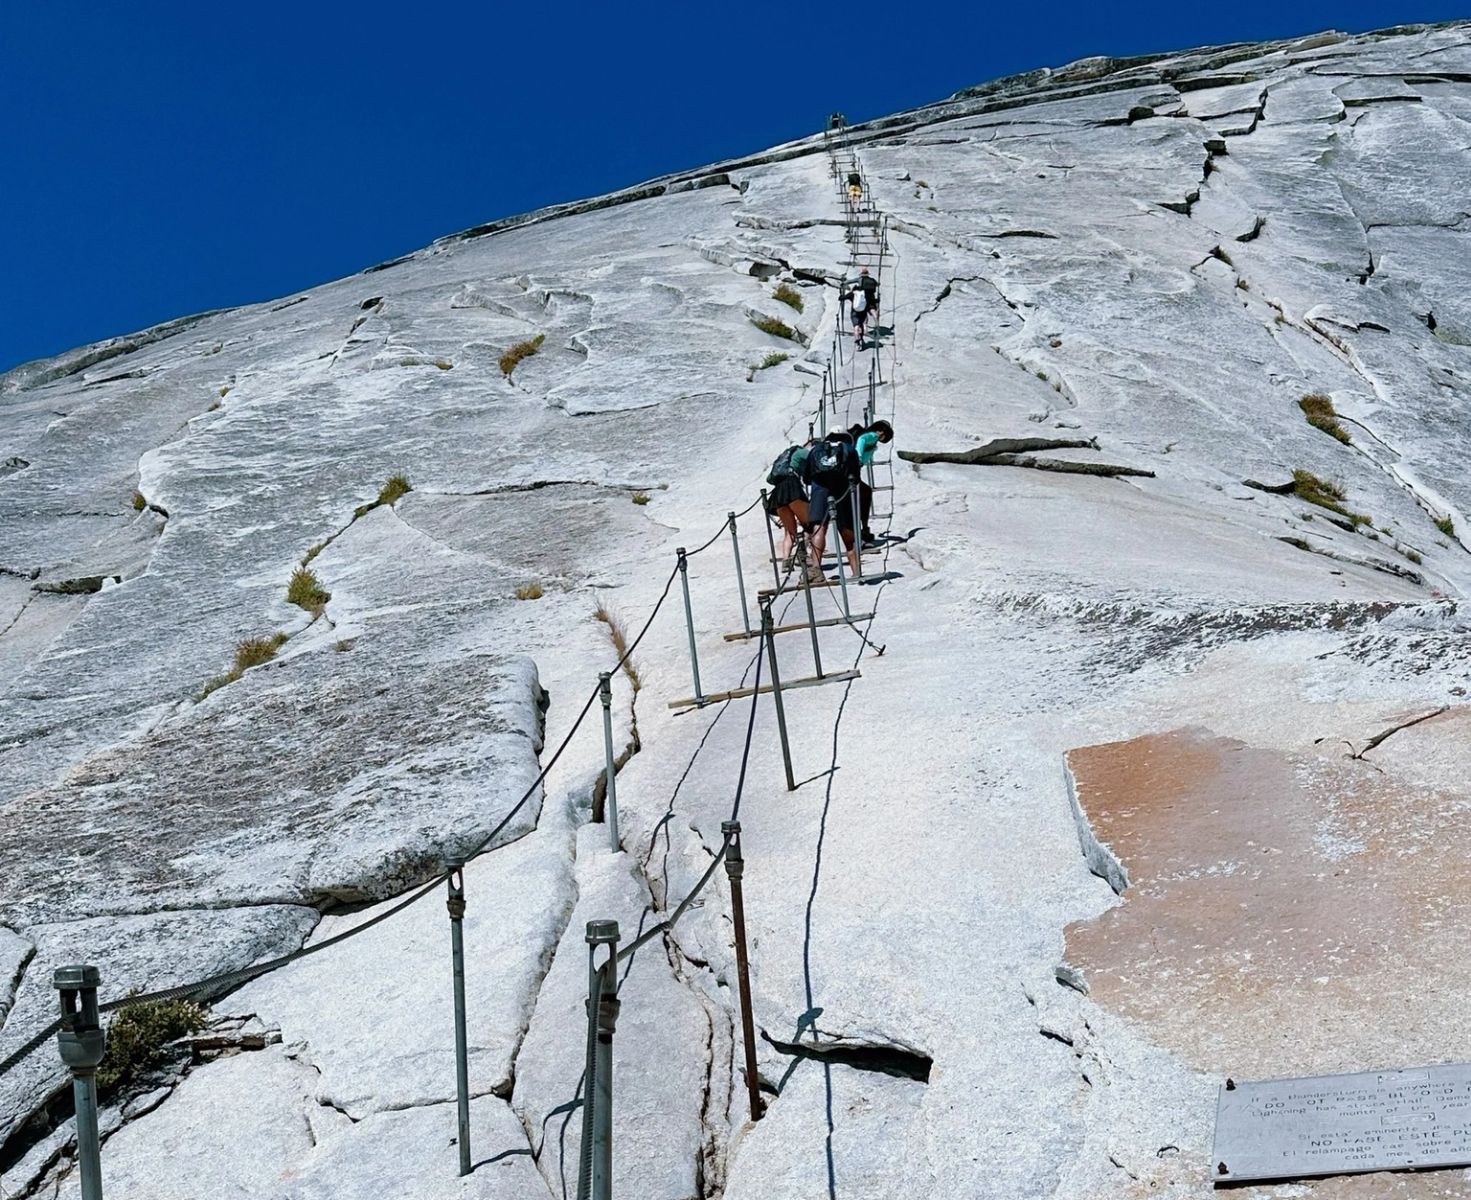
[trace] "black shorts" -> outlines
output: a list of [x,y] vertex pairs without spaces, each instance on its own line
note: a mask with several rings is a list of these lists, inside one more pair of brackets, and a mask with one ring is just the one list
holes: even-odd
[[827,523],[830,518],[830,510],[835,510],[840,528],[853,530],[853,511],[851,487],[847,479],[825,481],[820,477],[811,481],[808,495],[809,507],[806,528],[813,530]]
[[767,503],[767,510],[770,515],[775,515],[779,509],[786,507],[797,501],[807,500],[807,492],[798,478],[789,476],[780,478],[768,494]]
[[854,309],[851,314],[852,322],[856,328],[865,324],[868,316],[867,310],[860,311]]

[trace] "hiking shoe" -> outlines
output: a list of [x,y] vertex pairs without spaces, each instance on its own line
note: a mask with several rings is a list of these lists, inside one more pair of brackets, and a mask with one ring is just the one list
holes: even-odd
[[819,563],[814,562],[810,562],[807,568],[807,580],[811,583],[821,584],[826,582],[826,577]]

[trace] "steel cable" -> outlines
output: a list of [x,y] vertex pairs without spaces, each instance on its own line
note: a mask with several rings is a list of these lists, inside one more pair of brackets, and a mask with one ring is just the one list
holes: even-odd
[[[133,993],[99,1004],[99,1013],[113,1012],[144,1003],[165,1001],[233,987],[341,943],[389,919],[439,888],[442,879],[437,877],[389,908],[358,925],[322,941],[244,968],[216,974],[197,981],[142,993]],[[565,751],[598,698],[599,689],[595,687],[559,746],[518,801],[465,858],[469,862],[485,853],[490,844],[510,823],[535,793]],[[4,1075],[37,1050],[64,1027],[58,1018],[0,1061],[0,1076]],[[660,596],[639,633],[613,666],[613,672],[621,669],[645,637],[668,596],[677,571],[677,566],[667,579]]]

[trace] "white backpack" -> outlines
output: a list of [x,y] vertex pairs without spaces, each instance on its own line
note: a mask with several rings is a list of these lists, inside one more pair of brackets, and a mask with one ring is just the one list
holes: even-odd
[[858,313],[862,313],[866,311],[868,302],[866,292],[860,287],[853,292],[851,304],[853,312]]

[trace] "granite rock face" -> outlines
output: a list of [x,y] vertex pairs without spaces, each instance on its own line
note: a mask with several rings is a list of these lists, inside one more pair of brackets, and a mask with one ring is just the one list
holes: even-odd
[[[626,962],[614,1062],[617,1190],[651,1197],[904,1194],[1069,1200],[1210,1195],[1210,1122],[1222,1078],[1471,1059],[1456,957],[1468,885],[1462,868],[1471,446],[1471,25],[1082,62],[1000,81],[850,130],[891,253],[851,247],[822,137],[447,237],[408,257],[280,301],[185,319],[0,375],[0,1058],[51,1019],[53,967],[80,958],[102,967],[105,998],[240,967],[352,929],[522,808],[465,876],[473,1175],[457,1178],[448,921],[437,897],[214,1002],[281,1038],[107,1106],[104,1167],[110,1195],[565,1196],[577,1183],[588,919],[617,919],[625,945],[697,885],[739,793],[762,1121],[749,1124],[728,887],[722,871],[678,925]],[[753,683],[726,519],[754,501],[774,455],[807,432],[828,362],[842,391],[829,423],[856,422],[868,395],[926,461],[880,458],[875,525],[892,532],[849,601],[873,620],[821,629],[822,668],[862,677],[787,693],[796,792],[787,793],[771,704],[739,699],[676,715],[666,704],[693,692],[674,551],[689,548],[692,621],[705,693]],[[0,1079],[0,1166],[7,1195],[73,1194],[62,1073],[49,1047]],[[1471,1181],[1456,1172],[1246,1188],[1261,1197],[1471,1197]],[[837,282],[860,261],[880,275],[884,334],[861,351],[841,340]],[[620,846],[609,848],[596,683],[667,597],[612,693]],[[736,524],[748,594],[773,581],[755,512]],[[810,638],[778,638],[785,679],[818,673]],[[265,638],[274,654],[232,672],[244,640]],[[286,596],[300,569],[317,589],[299,605]],[[840,593],[818,589],[819,618],[837,616]],[[775,604],[779,623],[806,616],[790,595]]]

